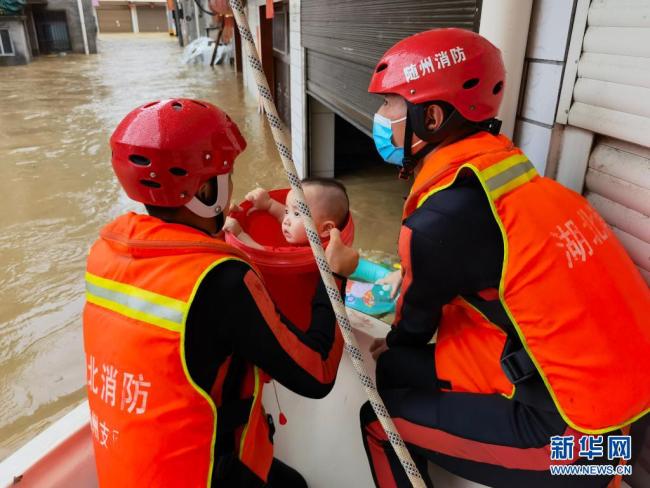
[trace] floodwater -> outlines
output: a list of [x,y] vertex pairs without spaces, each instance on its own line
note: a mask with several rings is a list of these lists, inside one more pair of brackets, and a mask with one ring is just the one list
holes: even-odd
[[[191,97],[207,100],[223,108],[238,124],[250,145],[238,160],[235,175],[235,199],[257,184],[269,188],[286,186],[283,170],[263,114],[259,114],[257,100],[246,93],[240,76],[229,67],[184,66],[180,61],[180,49],[175,39],[164,35],[130,35],[103,36],[99,42],[100,54],[41,57],[26,66],[0,69],[0,162],[3,172],[0,182],[2,209],[0,216],[0,287],[2,291],[0,306],[0,460],[82,400],[85,394],[85,375],[80,322],[84,291],[83,275],[87,250],[103,225],[124,211],[141,209],[123,194],[111,172],[108,142],[112,129],[130,109],[146,102],[168,97]],[[357,230],[356,245],[367,254],[381,257],[394,253],[404,186],[395,184],[395,169],[379,168],[369,174],[349,174],[344,177],[350,193]]]

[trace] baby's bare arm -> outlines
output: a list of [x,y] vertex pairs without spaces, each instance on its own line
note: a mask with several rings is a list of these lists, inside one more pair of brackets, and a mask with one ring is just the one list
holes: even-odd
[[285,212],[286,206],[272,199],[268,211],[273,217],[281,223],[285,216]]
[[260,250],[264,250],[264,247],[255,241],[250,235],[243,231],[242,230],[237,237],[240,241],[249,247]]
[[252,248],[261,250],[265,248],[258,243],[248,234],[244,231],[241,226],[237,220],[231,217],[227,217],[223,226],[223,230],[232,234],[241,242]]
[[[284,219],[285,210],[285,206],[271,198],[267,190],[260,187],[258,187],[248,193],[245,197],[245,199],[251,202],[254,209],[267,211],[269,213],[280,222]],[[250,211],[255,211],[251,209]]]

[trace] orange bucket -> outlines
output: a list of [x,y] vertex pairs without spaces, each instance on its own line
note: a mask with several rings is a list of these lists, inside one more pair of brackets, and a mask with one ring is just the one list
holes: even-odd
[[[308,329],[311,319],[311,302],[320,278],[316,263],[309,245],[299,246],[288,245],[282,233],[281,223],[266,211],[255,211],[247,215],[252,206],[251,202],[245,201],[239,204],[242,212],[233,212],[229,215],[238,220],[243,230],[266,249],[260,250],[251,248],[240,241],[233,235],[226,233],[226,242],[246,253],[262,274],[269,294],[280,311],[289,321],[303,331]],[[350,215],[341,232],[341,239],[347,245],[351,245],[354,237],[354,225]],[[268,192],[271,198],[283,204],[290,189],[279,189]]]

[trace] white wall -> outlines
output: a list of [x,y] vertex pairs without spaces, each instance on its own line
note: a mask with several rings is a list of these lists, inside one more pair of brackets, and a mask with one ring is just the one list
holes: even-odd
[[566,58],[566,54],[573,17],[575,0],[534,0],[533,9],[526,53],[526,61],[514,138],[515,143],[521,147],[541,174],[546,172],[547,164],[558,101]]
[[498,116],[502,123],[501,132],[511,138],[514,131],[518,100],[521,86],[522,74],[533,0],[482,0],[479,34],[486,38],[501,50],[506,73],[505,91]]
[[308,144],[306,140],[307,122],[304,63],[304,50],[301,45],[300,18],[300,0],[290,0],[289,5],[291,81],[291,116],[292,148],[294,161],[300,177],[306,176],[307,168],[307,158],[306,153]]
[[[291,137],[293,158],[299,175],[304,178],[306,172],[306,111],[305,78],[303,69],[304,63],[304,50],[301,45],[300,22],[300,0],[289,0],[290,55],[290,62],[291,120]],[[266,4],[265,0],[249,0],[247,10],[249,26],[259,50],[257,32],[260,24],[259,7]],[[243,61],[243,72],[244,86],[254,97],[258,96],[255,80],[244,56]]]
[[309,164],[309,170],[310,176],[331,178],[334,177],[335,159],[335,124],[336,114],[329,108],[325,106],[315,99],[312,99],[309,105],[309,113],[308,120],[310,125]]
[[[249,0],[247,3],[246,12],[249,24],[249,28],[252,34],[258,49],[258,55],[260,54],[258,34],[259,24],[260,26],[259,11],[259,6],[265,5],[265,0]],[[249,92],[256,97],[259,95],[256,87],[255,81],[246,57],[246,49],[243,47],[242,58],[242,66],[244,85]]]

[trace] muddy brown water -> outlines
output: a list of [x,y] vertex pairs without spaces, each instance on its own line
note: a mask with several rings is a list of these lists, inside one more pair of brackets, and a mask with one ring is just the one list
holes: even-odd
[[[80,318],[84,297],[83,275],[86,252],[102,225],[125,211],[141,208],[124,196],[111,172],[108,140],[112,130],[124,115],[139,104],[162,98],[191,97],[207,100],[223,108],[238,124],[248,141],[248,148],[237,162],[235,176],[235,199],[257,184],[269,188],[286,186],[283,170],[264,117],[257,112],[258,101],[244,90],[241,78],[229,67],[186,66],[180,63],[181,52],[175,39],[162,35],[111,35],[100,38],[98,55],[76,55],[41,57],[25,66],[0,69],[0,162],[3,172],[0,182],[0,263],[0,432],[0,460],[82,400],[85,394],[85,375]],[[351,199],[357,230],[356,246],[372,257],[387,258],[394,254],[404,186],[396,182],[394,170],[388,167],[344,175]]]

